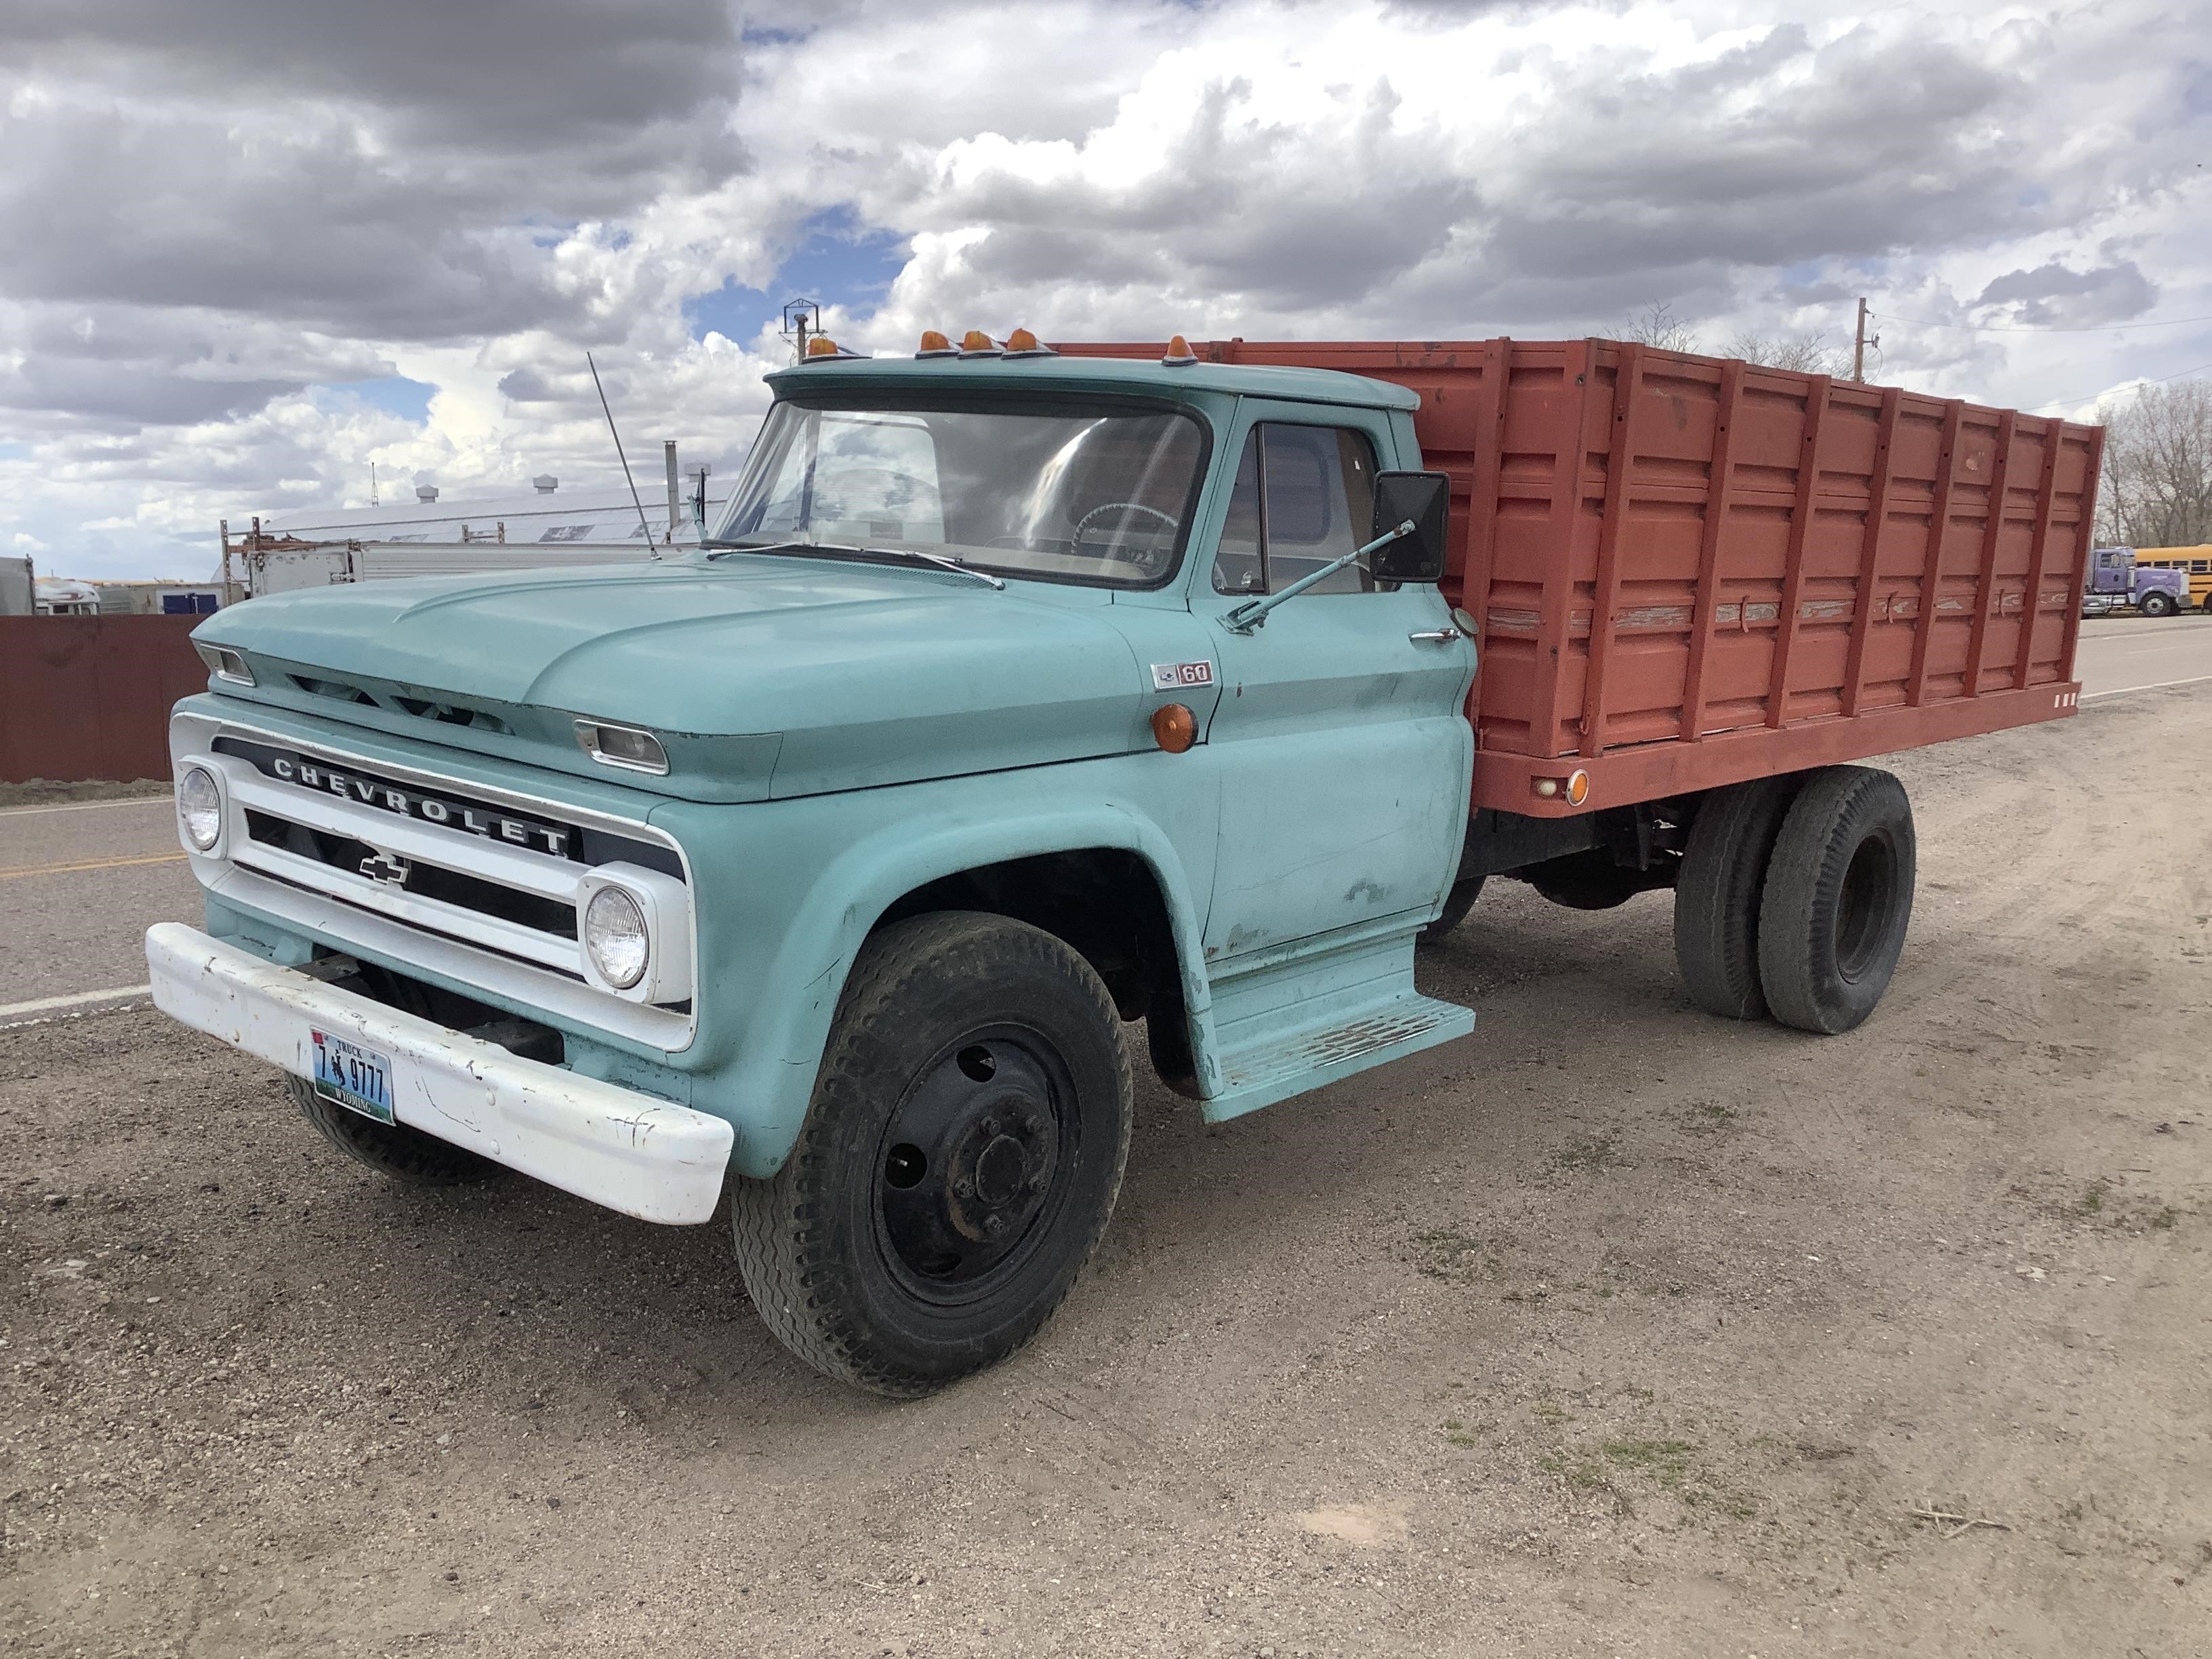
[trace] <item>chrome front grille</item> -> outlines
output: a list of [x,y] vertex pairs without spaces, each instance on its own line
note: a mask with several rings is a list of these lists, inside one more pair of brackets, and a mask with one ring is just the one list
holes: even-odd
[[483,988],[551,1006],[588,1009],[593,1022],[669,1048],[688,1044],[692,1022],[690,1003],[657,1006],[627,999],[591,978],[578,939],[579,884],[595,872],[619,865],[688,884],[688,870],[674,842],[641,823],[429,775],[193,716],[179,716],[172,731],[176,765],[198,763],[220,773],[225,799],[225,832],[214,857],[194,857],[203,880],[216,891],[370,948],[392,949],[392,923],[422,941],[404,953],[422,966],[438,967]]

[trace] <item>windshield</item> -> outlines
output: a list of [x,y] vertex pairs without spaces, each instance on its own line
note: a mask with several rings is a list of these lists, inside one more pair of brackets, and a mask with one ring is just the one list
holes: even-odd
[[1199,422],[1183,412],[1104,401],[946,398],[935,407],[875,396],[860,401],[778,403],[770,412],[721,523],[707,545],[804,545],[924,552],[1009,574],[1119,586],[1155,586],[1176,569],[1206,443]]

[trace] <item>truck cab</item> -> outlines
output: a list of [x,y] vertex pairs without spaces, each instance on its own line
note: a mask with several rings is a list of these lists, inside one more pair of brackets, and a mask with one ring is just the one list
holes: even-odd
[[1468,1033],[1474,1014],[1415,991],[1413,946],[1458,880],[1469,826],[1474,629],[1443,598],[1445,478],[1422,471],[1408,390],[1330,370],[1062,358],[1023,336],[881,362],[823,349],[770,379],[775,402],[723,517],[698,550],[635,566],[435,578],[280,593],[216,615],[195,635],[211,681],[172,721],[181,836],[207,900],[204,927],[156,927],[147,946],[157,1002],[174,1016],[280,1066],[307,1118],[347,1152],[400,1179],[461,1183],[515,1170],[645,1219],[705,1223],[727,1194],[744,1282],[775,1334],[823,1370],[893,1395],[924,1392],[1018,1346],[1059,1303],[1107,1223],[1128,1139],[1134,1040],[1165,1082],[1223,1120]]
[[2084,598],[2084,614],[2105,614],[2119,606],[2133,605],[2143,616],[2156,617],[2172,616],[2188,605],[2190,589],[2186,571],[2141,564],[2133,548],[2112,546],[2094,548],[2091,560],[2089,579]]

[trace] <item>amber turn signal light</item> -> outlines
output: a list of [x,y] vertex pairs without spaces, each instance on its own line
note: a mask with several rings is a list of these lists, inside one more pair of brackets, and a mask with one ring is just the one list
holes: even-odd
[[1586,769],[1578,769],[1565,778],[1540,777],[1533,781],[1534,793],[1540,798],[1549,799],[1564,797],[1568,805],[1578,807],[1586,801],[1589,793],[1590,780]]
[[1190,708],[1180,703],[1168,703],[1155,710],[1150,720],[1157,745],[1165,752],[1178,754],[1186,751],[1194,744],[1196,734],[1196,718]]

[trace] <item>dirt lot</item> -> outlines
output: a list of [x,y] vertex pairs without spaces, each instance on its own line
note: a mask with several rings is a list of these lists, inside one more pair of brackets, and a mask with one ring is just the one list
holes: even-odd
[[1674,988],[1664,896],[1595,915],[1555,909],[1509,884],[1424,965],[1429,988],[1481,1009],[1473,1038],[1216,1131],[1149,1086],[1121,1209],[1097,1267],[1036,1346],[996,1371],[918,1406],[857,1397],[798,1368],[751,1319],[720,1227],[656,1231],[521,1182],[449,1200],[408,1194],[343,1163],[296,1121],[270,1073],[138,1009],[0,1034],[0,1130],[17,1150],[0,1188],[0,1638],[19,1654],[880,1654],[2185,1655],[2212,1644],[2212,685],[2103,702],[2074,721],[1905,757],[1923,836],[1920,907],[1899,981],[1869,1026],[1827,1041],[1692,1015]]

